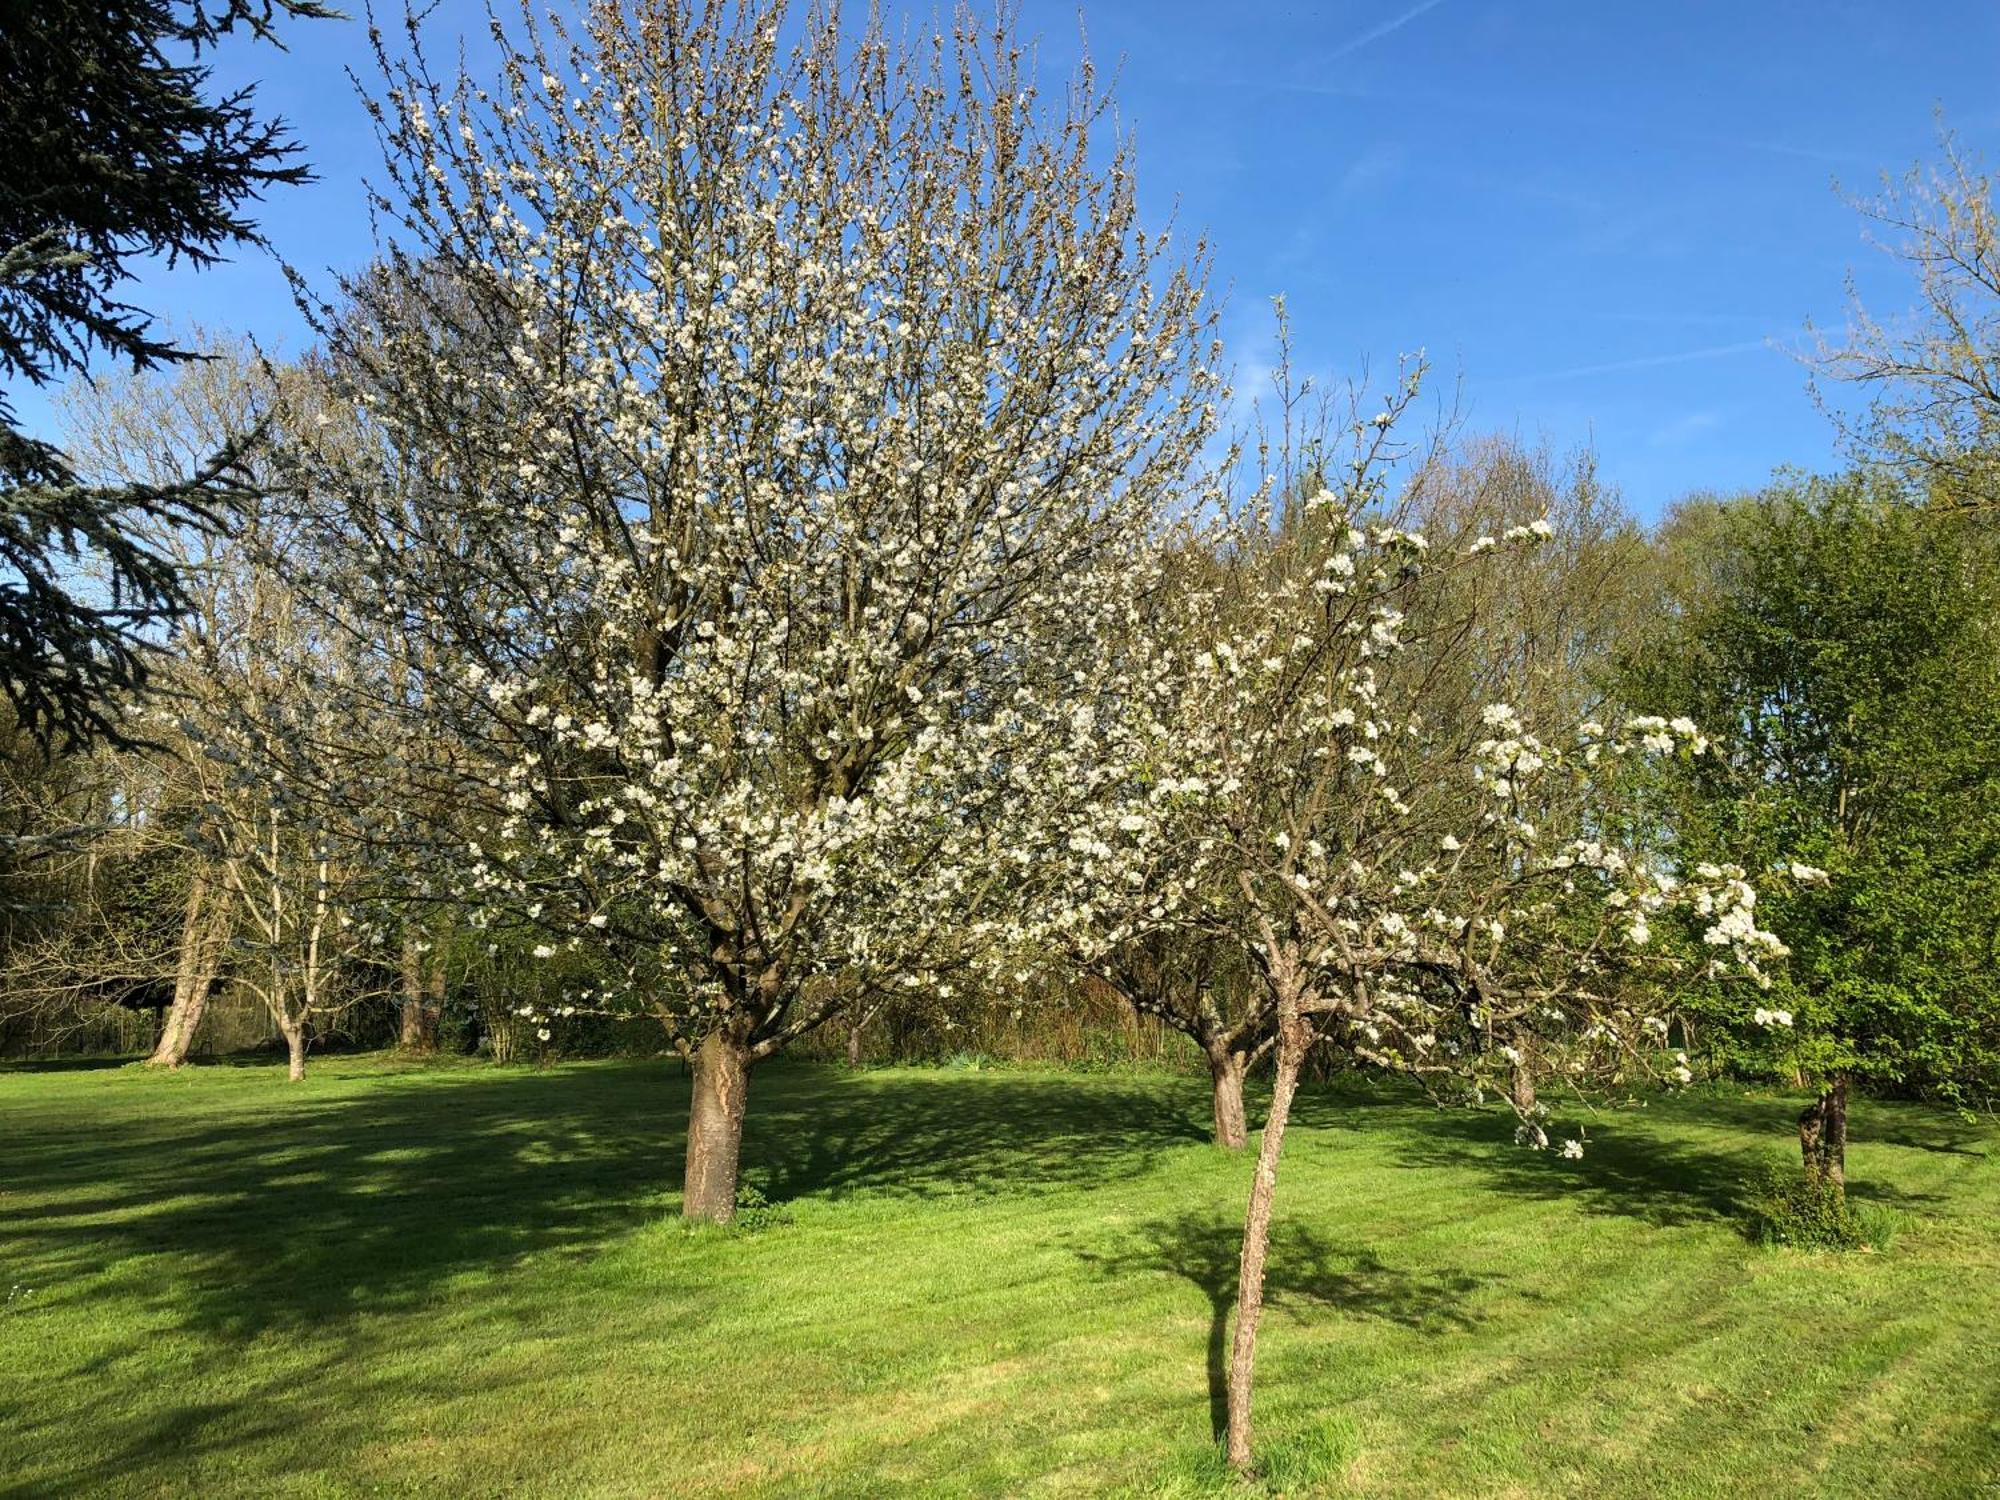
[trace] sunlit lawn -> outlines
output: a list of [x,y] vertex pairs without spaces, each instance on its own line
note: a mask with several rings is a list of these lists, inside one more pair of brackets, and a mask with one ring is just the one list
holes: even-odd
[[[787,1220],[751,1230],[689,1232],[674,1220],[686,1087],[673,1063],[593,1063],[537,1072],[328,1059],[294,1089],[277,1066],[0,1072],[0,1493],[28,1495],[1205,1494],[1214,1486],[1219,1362],[1248,1163],[1205,1145],[1206,1097],[1197,1079],[1004,1072],[768,1070],[753,1079],[746,1175]],[[2000,1134],[1914,1107],[1860,1106],[1851,1166],[1860,1193],[1895,1207],[1905,1224],[1888,1253],[1826,1257],[1760,1249],[1740,1233],[1734,1199],[1750,1166],[1784,1148],[1792,1103],[1714,1094],[1603,1117],[1581,1163],[1519,1152],[1497,1115],[1441,1114],[1396,1092],[1351,1084],[1309,1092],[1287,1148],[1258,1402],[1261,1448],[1276,1485],[1293,1494],[1772,1497],[2000,1495]]]

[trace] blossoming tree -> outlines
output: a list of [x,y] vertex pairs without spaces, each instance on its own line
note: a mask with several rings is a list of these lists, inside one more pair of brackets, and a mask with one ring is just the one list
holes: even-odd
[[440,82],[421,57],[385,64],[385,265],[315,310],[335,388],[365,411],[378,445],[367,463],[347,444],[294,447],[292,485],[367,563],[371,611],[436,663],[423,700],[458,726],[461,797],[491,822],[467,853],[463,881],[499,919],[536,924],[546,956],[583,946],[616,955],[617,982],[587,999],[653,1011],[695,1069],[683,1211],[710,1220],[732,1216],[748,1070],[803,1034],[898,987],[945,985],[1022,924],[1019,875],[1067,797],[1088,721],[1071,708],[1072,679],[1134,586],[1131,556],[1207,435],[1215,379],[1201,262],[1138,230],[1128,149],[1095,146],[1105,104],[1087,68],[1053,110],[1040,101],[1016,40],[963,18],[912,50],[828,7],[604,0],[571,36],[547,19],[496,32],[498,83]]
[[[1452,573],[1497,566],[1546,538],[1545,523],[1520,523],[1502,534],[1428,538],[1403,526],[1388,489],[1398,421],[1417,394],[1421,366],[1411,366],[1382,412],[1350,411],[1344,461],[1322,438],[1301,467],[1285,455],[1254,495],[1213,520],[1216,582],[1172,595],[1177,627],[1153,633],[1158,649],[1136,652],[1103,734],[1125,775],[1106,775],[1098,831],[1074,838],[1076,897],[1061,913],[1070,942],[1116,954],[1161,933],[1191,932],[1230,948],[1263,989],[1273,1018],[1275,1082],[1246,1216],[1229,1395],[1228,1452],[1238,1467],[1250,1464],[1250,1392],[1279,1157],[1302,1062],[1315,1044],[1461,1092],[1503,1086],[1522,1039],[1532,1037],[1547,1067],[1577,1087],[1658,1073],[1686,1081],[1686,1058],[1665,1048],[1662,980],[1729,967],[1752,975],[1783,947],[1755,924],[1755,893],[1736,869],[1688,880],[1636,839],[1621,787],[1647,757],[1700,755],[1707,744],[1691,721],[1646,718],[1536,730],[1506,701],[1459,713],[1433,688],[1441,661],[1472,648],[1474,621],[1453,613],[1469,591],[1434,586]],[[1547,1104],[1535,1103],[1520,1122],[1524,1140],[1546,1146]]]

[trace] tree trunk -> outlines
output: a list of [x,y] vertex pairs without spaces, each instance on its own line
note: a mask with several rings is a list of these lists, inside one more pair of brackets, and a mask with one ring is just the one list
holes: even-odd
[[1243,1149],[1247,1144],[1247,1123],[1243,1096],[1245,1065],[1244,1054],[1218,1046],[1209,1050],[1209,1062],[1212,1078],[1215,1139],[1217,1145],[1234,1150]]
[[1822,1095],[1802,1111],[1798,1120],[1798,1127],[1803,1169],[1808,1178],[1816,1178],[1820,1173],[1822,1162],[1822,1142],[1825,1130],[1826,1097]]
[[1825,1176],[1844,1192],[1845,1180],[1845,1152],[1848,1130],[1848,1080],[1844,1073],[1835,1076],[1830,1092],[1827,1130],[1823,1145],[1825,1156]]
[[735,1215],[739,1162],[748,1077],[748,1061],[743,1047],[722,1032],[708,1034],[695,1057],[684,1182],[683,1217],[726,1223]]
[[301,1022],[296,1027],[282,1027],[288,1045],[288,1081],[299,1082],[305,1077],[307,1041],[305,1024]]
[[1847,1135],[1847,1078],[1845,1074],[1836,1074],[1819,1097],[1802,1112],[1799,1118],[1799,1133],[1804,1170],[1809,1178],[1822,1179],[1844,1191],[1844,1166]]
[[857,1016],[850,1018],[847,1045],[847,1057],[849,1068],[859,1069],[863,1059],[863,1035],[866,1029],[883,1011],[886,1001],[878,1001]]
[[415,935],[406,935],[403,947],[401,973],[403,997],[399,1009],[399,1048],[411,1052],[428,1052],[435,1049],[438,1011],[436,1001],[441,991],[443,975],[441,968],[427,970]]
[[1535,1060],[1529,1039],[1521,1036],[1516,1042],[1516,1058],[1510,1069],[1510,1095],[1513,1108],[1523,1120],[1532,1119],[1537,1103]]
[[1256,1340],[1261,1313],[1278,1162],[1300,1069],[1311,1036],[1306,1021],[1288,1006],[1280,1010],[1275,1082],[1247,1210],[1238,1276],[1238,1308],[1228,1386],[1227,1457],[1233,1468],[1246,1475],[1251,1469],[1251,1402]]
[[174,999],[163,1023],[147,1065],[177,1068],[184,1062],[202,1018],[228,933],[229,911],[227,892],[211,884],[205,873],[197,870],[192,878],[178,957]]

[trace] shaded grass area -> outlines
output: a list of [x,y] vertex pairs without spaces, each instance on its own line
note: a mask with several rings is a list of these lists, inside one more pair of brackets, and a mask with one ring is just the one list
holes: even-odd
[[[753,1079],[745,1176],[788,1220],[753,1233],[685,1229],[674,1220],[687,1093],[673,1063],[602,1063],[531,1072],[339,1058],[293,1089],[272,1066],[0,1073],[0,1495],[545,1495],[1228,1494],[1214,1451],[1247,1160],[1206,1145],[1208,1097],[1193,1078],[776,1067]],[[1302,1094],[1283,1169],[1257,1407],[1268,1478],[1284,1493],[1386,1495],[1979,1495],[2000,1490],[2000,1134],[1918,1108],[1868,1103],[1855,1112],[1854,1191],[1906,1216],[1890,1255],[1813,1256],[1756,1248],[1739,1231],[1738,1195],[1757,1160],[1786,1148],[1794,1101],[1720,1092],[1604,1116],[1580,1163],[1519,1151],[1499,1115],[1438,1112],[1391,1087],[1350,1081]]]

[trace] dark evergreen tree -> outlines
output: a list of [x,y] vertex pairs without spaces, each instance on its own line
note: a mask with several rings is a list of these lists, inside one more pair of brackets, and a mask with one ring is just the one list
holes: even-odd
[[0,0],[0,686],[0,688],[22,724],[44,743],[126,739],[122,708],[146,682],[150,634],[182,605],[179,583],[170,561],[134,537],[140,519],[213,527],[232,504],[237,468],[250,434],[239,436],[179,483],[101,487],[82,482],[57,447],[20,429],[9,390],[17,380],[39,385],[83,370],[100,354],[141,369],[200,357],[157,332],[150,313],[122,298],[127,282],[149,260],[205,266],[260,239],[246,209],[273,185],[301,182],[309,175],[282,121],[259,117],[252,89],[214,90],[212,51],[230,33],[273,42],[280,17],[327,17],[336,13],[307,0]]

